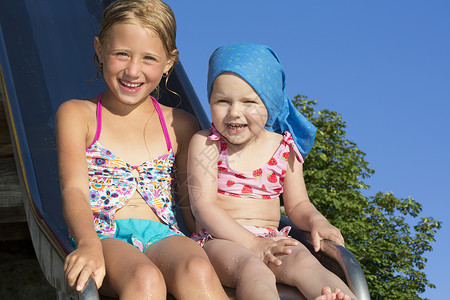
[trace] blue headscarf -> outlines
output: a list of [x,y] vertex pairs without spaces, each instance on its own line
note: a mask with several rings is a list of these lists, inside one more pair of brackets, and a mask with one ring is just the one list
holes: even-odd
[[313,145],[316,129],[298,110],[293,104],[288,97],[285,90],[285,74],[283,68],[279,59],[273,50],[266,46],[258,44],[242,42],[223,46],[215,50],[209,61],[208,80],[207,87],[208,95],[208,99],[210,99],[213,83],[216,77],[224,72],[231,72],[237,74],[247,82],[255,91],[263,101],[268,111],[268,120],[265,127],[267,130],[283,134],[286,130],[290,132],[302,156],[306,158]]

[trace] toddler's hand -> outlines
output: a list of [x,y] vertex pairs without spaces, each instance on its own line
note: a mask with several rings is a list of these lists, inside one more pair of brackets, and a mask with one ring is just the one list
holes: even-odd
[[67,279],[70,286],[74,288],[78,291],[82,291],[90,276],[93,275],[98,289],[100,288],[105,275],[105,265],[101,245],[100,247],[92,246],[88,246],[80,247],[69,254],[66,258],[64,266],[64,271]]
[[339,245],[344,246],[344,240],[342,235],[340,231],[335,227],[325,220],[319,220],[321,221],[314,222],[311,226],[311,233],[313,245],[315,252],[318,252],[320,249],[320,240],[325,239],[331,240]]
[[272,263],[279,266],[282,262],[276,255],[289,255],[292,251],[288,246],[297,246],[299,242],[291,237],[278,236],[276,237],[269,237],[265,238],[255,237],[254,241],[250,249],[255,253],[266,263]]

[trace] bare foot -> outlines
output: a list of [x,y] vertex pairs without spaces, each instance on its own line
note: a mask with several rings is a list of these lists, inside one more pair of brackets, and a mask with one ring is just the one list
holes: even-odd
[[341,300],[351,300],[351,297],[345,294],[338,288],[336,288],[334,293],[336,296],[335,300],[336,299]]
[[[339,298],[336,298],[336,293],[331,292],[331,288],[327,287],[323,287],[321,292],[321,296],[315,298],[315,300],[334,300]],[[340,290],[339,291],[340,293]]]

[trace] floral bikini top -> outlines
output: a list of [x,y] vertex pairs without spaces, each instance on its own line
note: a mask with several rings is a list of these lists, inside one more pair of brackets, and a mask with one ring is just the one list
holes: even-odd
[[[132,166],[101,145],[98,140],[101,132],[102,116],[101,94],[100,93],[97,110],[97,131],[93,143],[86,150],[89,178],[90,203],[94,218],[94,224],[96,232],[108,236],[113,236],[116,230],[115,215],[116,211],[124,206],[135,192],[137,191],[160,219],[176,232],[180,233],[175,218],[175,203],[173,202],[172,189],[175,177],[175,158],[161,109],[157,101],[152,97],[153,104],[159,116],[160,121],[166,140],[168,152],[152,160],[147,161],[137,166]],[[138,171],[139,177],[132,176],[133,169]]]
[[283,192],[283,186],[287,168],[289,154],[292,149],[296,155],[299,162],[303,163],[303,158],[295,144],[291,134],[287,131],[284,132],[283,139],[280,145],[267,164],[257,170],[246,172],[242,172],[234,170],[229,166],[228,161],[227,145],[226,140],[217,130],[213,125],[207,138],[210,140],[217,140],[219,144],[218,171],[218,193],[237,197],[252,198],[258,198],[269,199],[277,197]]

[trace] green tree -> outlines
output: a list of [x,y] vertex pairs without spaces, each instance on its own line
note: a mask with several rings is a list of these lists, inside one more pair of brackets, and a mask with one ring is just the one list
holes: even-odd
[[362,191],[370,188],[363,182],[375,172],[369,168],[363,152],[358,149],[357,145],[346,138],[346,124],[338,113],[327,110],[314,111],[317,100],[308,100],[306,96],[299,95],[294,98],[293,103],[317,128],[315,144],[304,165],[304,176],[310,199],[332,224],[340,229],[346,241],[346,247],[353,253],[360,263],[366,278],[372,299],[422,299],[419,295],[424,292],[426,287],[435,288],[433,284],[427,280],[426,275],[423,271],[427,260],[423,253],[432,250],[431,242],[435,241],[434,237],[442,223],[430,217],[420,217],[422,205],[411,198],[401,199],[396,197],[391,193],[378,193],[369,197],[363,195]]

